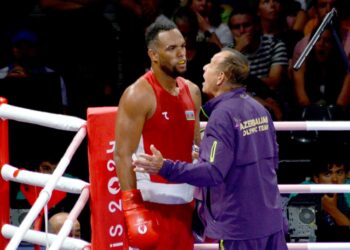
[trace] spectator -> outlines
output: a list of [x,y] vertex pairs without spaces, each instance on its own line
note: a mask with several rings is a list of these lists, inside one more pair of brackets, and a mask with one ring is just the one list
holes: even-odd
[[57,166],[57,164],[51,161],[43,161],[39,164],[38,171],[38,172],[48,174],[52,174],[56,168]]
[[207,0],[207,12],[208,20],[212,27],[211,26],[210,32],[214,32],[218,37],[222,45],[222,47],[228,47],[233,42],[233,38],[231,33],[228,31],[230,30],[227,24],[223,21],[222,16],[225,10],[224,8],[218,1],[214,0]]
[[[309,107],[315,109],[331,106],[338,107],[337,111],[346,111],[350,103],[350,73],[348,72],[347,65],[342,58],[333,35],[332,27],[328,26],[321,35],[303,64],[300,69],[294,71],[294,86],[296,99],[298,107],[297,110],[297,117],[301,118],[301,114]],[[341,118],[336,116],[329,119],[339,119]],[[321,120],[322,116],[317,119]]]
[[[282,81],[286,78],[285,75],[287,69],[288,61],[286,48],[283,42],[271,36],[262,35],[259,25],[257,17],[252,9],[242,5],[240,8],[235,8],[231,14],[229,25],[234,38],[233,48],[241,52],[246,55],[250,66],[250,77],[255,78],[253,88],[251,84],[253,83],[251,79],[247,81],[248,92],[255,92],[264,106],[270,110],[273,115],[275,120],[280,120],[283,118],[282,103],[283,98],[279,96],[279,89]],[[261,95],[261,91],[268,93]],[[266,91],[259,89],[267,89]]]
[[85,118],[87,107],[94,106],[102,106],[116,104],[116,86],[114,85],[117,80],[117,58],[116,33],[110,21],[106,19],[103,13],[106,3],[102,0],[90,0],[84,1],[68,0],[40,0],[39,4],[43,14],[40,24],[47,61],[57,69],[64,78],[66,83],[68,97],[70,101],[70,114],[76,116]]
[[339,2],[339,8],[337,8],[337,16],[340,20],[341,23],[340,24],[341,26],[344,30],[349,32],[350,30],[350,2],[346,0],[338,0]]
[[[51,102],[54,102],[55,96],[60,96],[61,108],[61,113],[66,113],[68,106],[68,102],[65,83],[62,77],[56,73],[53,69],[47,67],[43,57],[38,35],[33,30],[21,29],[14,33],[14,34],[11,38],[11,42],[12,46],[11,49],[12,61],[5,67],[0,69],[0,79],[17,79],[28,84],[32,84],[33,91],[25,93],[33,96],[30,98],[39,98],[34,92],[41,93],[50,87],[43,89],[38,89],[35,81],[46,81],[46,85],[52,85],[51,88],[55,90],[55,81],[59,81],[60,88],[60,92],[53,96],[49,96],[48,99],[52,98]],[[49,95],[52,93],[42,93],[45,95]],[[51,112],[57,112],[57,110],[51,110]],[[16,104],[16,100],[14,100],[13,104]],[[21,91],[17,89],[13,91]]]
[[239,9],[232,12],[230,20],[230,27],[235,39],[234,42],[234,48],[243,53],[247,56],[251,70],[251,74],[259,78],[271,89],[277,91],[281,84],[283,79],[284,79],[288,63],[287,53],[285,44],[272,36],[262,34],[255,14],[246,12],[243,16]]
[[[313,203],[316,207],[316,222],[317,228],[316,233],[317,241],[348,241],[350,232],[349,228],[350,224],[350,198],[349,194],[336,193],[334,194],[291,194],[291,199],[288,204],[296,204],[301,202],[305,203],[306,202]],[[312,158],[312,176],[310,181],[305,181],[304,184],[350,184],[350,180],[346,178],[346,174],[349,169],[349,162],[347,159],[346,147],[343,145],[339,146],[335,145],[331,148],[322,145],[317,147]]]
[[299,0],[288,0],[284,2],[282,2],[284,6],[284,10],[287,18],[287,24],[289,28],[298,32],[301,32],[303,37],[303,30],[307,21],[309,20],[309,17],[306,9],[306,5],[305,1]]
[[187,6],[193,10],[197,15],[199,26],[199,30],[198,34],[197,39],[201,41],[204,40],[214,43],[221,48],[229,45],[232,41],[232,35],[228,32],[229,30],[227,24],[223,22],[221,18],[221,14],[223,10],[217,3],[210,0],[191,0],[187,2]]
[[[75,195],[58,190],[54,190],[52,194],[51,198],[48,204],[49,213],[51,214],[55,213],[59,211],[69,211],[73,206],[76,199]],[[16,199],[19,201],[24,199],[28,200],[26,206],[33,205],[40,193],[43,188],[35,186],[24,184],[20,184],[20,190],[17,194]],[[40,173],[45,174],[51,175],[57,167],[57,162],[52,159],[45,159],[40,162],[35,170]],[[74,178],[71,174],[65,174],[62,176],[70,178]]]
[[315,16],[307,22],[307,23],[304,28],[304,35],[306,36],[310,35],[315,28],[316,27],[321,23],[323,19],[326,15],[328,13],[333,9],[331,8],[337,8],[338,0],[314,0],[312,1],[311,2],[311,8],[314,8]]
[[[302,30],[307,20],[307,15],[305,11],[301,9],[300,4],[292,0],[258,0],[257,13],[260,19],[261,26],[263,35],[277,40],[283,43],[286,49],[286,54],[288,62],[288,66],[280,76],[283,78],[276,78],[272,82],[278,83],[278,87],[275,91],[278,100],[283,109],[284,115],[283,119],[291,119],[287,116],[289,115],[290,103],[293,99],[292,68],[292,58],[294,49],[296,44],[303,36]],[[275,77],[279,75],[278,72]]]
[[[119,2],[119,6],[126,10],[130,10],[131,12],[135,14],[136,17],[140,18],[141,22],[141,26],[143,29],[145,33],[147,28],[147,27],[151,25],[153,22],[160,21],[165,21],[163,20],[169,21],[168,17],[163,13],[163,9],[165,8],[162,4],[162,0],[145,0],[139,1],[131,0],[123,0]],[[168,2],[171,2],[173,6],[174,5],[172,0]],[[173,11],[168,10],[167,12],[171,12]],[[176,4],[174,8],[175,9],[176,8]]]
[[[294,64],[300,56],[305,49],[309,41],[317,28],[328,12],[329,13],[334,7],[338,12],[338,8],[342,10],[348,6],[346,4],[342,3],[338,0],[313,0],[313,8],[315,8],[316,17],[310,20],[308,25],[306,26],[307,32],[304,32],[304,36],[295,46],[292,59],[293,59],[292,63]],[[346,22],[342,22],[347,18],[344,9],[341,16],[340,14],[339,17],[333,17],[332,25],[333,25],[338,33],[339,39],[343,46],[343,51],[348,59],[350,55],[350,33],[346,26]]]
[[293,0],[268,0],[270,1],[259,0],[258,8],[257,13],[260,19],[263,34],[272,36],[283,41],[287,48],[288,59],[292,58],[293,51],[296,44],[303,36],[302,28],[304,27],[307,20],[307,15],[305,11],[301,9],[300,5]]
[[[69,215],[69,214],[64,212],[60,212],[51,216],[49,220],[49,224],[48,229],[49,233],[58,234]],[[73,223],[72,229],[70,235],[69,233],[69,237],[77,238],[81,239],[80,222],[76,219]]]
[[6,65],[7,61],[9,45],[8,40],[8,35],[14,30],[25,25],[32,24],[32,19],[30,15],[34,8],[36,4],[37,0],[13,0],[9,1],[1,1],[0,4],[0,67],[4,67]]
[[[179,7],[175,12],[173,16],[173,20],[184,37],[186,42],[186,47],[187,69],[185,73],[184,72],[184,77],[188,79],[197,85],[201,90],[204,79],[202,75],[204,66],[210,59],[214,54],[220,51],[220,48],[215,44],[210,42],[204,41],[198,41],[196,38],[199,31],[199,26],[196,14],[193,10],[187,7]],[[202,103],[205,103],[208,99],[208,97],[202,94]]]
[[257,14],[259,17],[261,22],[262,32],[263,34],[267,34],[274,35],[284,30],[287,25],[286,21],[286,16],[284,15],[282,1],[280,0],[259,0],[258,3],[257,10]]

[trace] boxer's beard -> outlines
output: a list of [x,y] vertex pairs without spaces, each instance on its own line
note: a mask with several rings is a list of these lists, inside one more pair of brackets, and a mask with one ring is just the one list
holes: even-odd
[[162,70],[163,71],[169,76],[173,78],[175,78],[179,76],[183,76],[185,72],[186,71],[181,72],[176,69],[176,66],[173,66],[170,70],[170,68],[164,65],[160,65],[162,66],[160,67]]

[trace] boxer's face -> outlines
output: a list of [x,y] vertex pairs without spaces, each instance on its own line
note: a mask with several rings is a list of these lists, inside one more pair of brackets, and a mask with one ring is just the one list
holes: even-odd
[[172,77],[176,77],[183,74],[186,70],[186,44],[184,38],[178,29],[174,29],[169,31],[160,32],[158,36],[158,46],[156,59],[159,66],[165,73]]

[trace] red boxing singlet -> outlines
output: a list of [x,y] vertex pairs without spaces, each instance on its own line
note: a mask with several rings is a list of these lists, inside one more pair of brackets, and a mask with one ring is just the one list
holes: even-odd
[[[188,87],[183,78],[177,77],[177,83],[179,90],[179,94],[175,97],[163,89],[151,70],[143,76],[153,88],[156,98],[157,103],[156,110],[152,117],[145,122],[138,150],[137,152],[145,152],[151,155],[150,145],[154,144],[156,148],[160,150],[164,158],[192,162],[192,148],[194,137],[195,120],[196,114],[195,107]],[[193,196],[193,187],[187,184],[177,184],[171,183],[159,176],[146,174],[137,173],[137,187],[141,190],[147,209],[152,210],[157,216],[160,226],[160,238],[156,250],[192,250],[194,242],[192,231],[192,216],[194,207]]]
[[[195,118],[195,107],[191,97],[189,89],[183,78],[178,77],[177,82],[179,89],[179,93],[177,96],[173,96],[164,89],[162,87],[155,77],[151,70],[144,75],[144,77],[154,89],[157,102],[156,110],[153,116],[148,120],[145,123],[142,133],[144,149],[146,153],[150,154],[150,145],[154,144],[157,149],[161,152],[164,158],[191,162],[192,158],[191,154],[194,136]],[[151,176],[152,181],[165,182],[165,180],[158,176]]]

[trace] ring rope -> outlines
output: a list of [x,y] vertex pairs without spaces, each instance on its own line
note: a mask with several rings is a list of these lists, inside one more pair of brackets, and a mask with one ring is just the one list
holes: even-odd
[[77,219],[83,208],[86,204],[88,202],[90,190],[89,192],[89,186],[85,186],[78,200],[69,214],[62,227],[58,234],[58,236],[49,249],[50,250],[57,250],[61,249],[61,247],[64,241],[64,239],[66,239],[70,233],[73,226],[73,222]]
[[59,162],[56,168],[50,177],[44,188],[40,193],[38,198],[33,205],[19,227],[19,228],[11,239],[6,248],[6,250],[15,250],[18,246],[26,233],[32,224],[39,214],[42,209],[48,201],[58,181],[63,175],[75,152],[80,145],[82,141],[86,135],[86,127],[84,126],[78,130],[78,132],[73,139],[73,140],[66,151],[64,155]]
[[51,128],[67,131],[77,131],[86,124],[86,121],[80,118],[75,117],[66,115],[50,113],[49,112],[37,111],[29,109],[23,108],[18,107],[7,104],[0,104],[0,117],[4,119],[8,119],[17,121],[27,123],[38,125]]
[[274,123],[276,130],[283,131],[287,131],[291,130],[296,131],[312,131],[316,130],[325,131],[346,131],[350,130],[350,122],[348,121],[298,121],[300,122],[292,121],[288,121],[284,122],[274,122]]
[[[23,169],[19,169],[12,166],[8,164],[4,164],[1,170],[2,177],[4,180],[17,182],[20,183],[39,186],[44,187],[50,178],[50,175],[37,172],[30,171]],[[55,189],[69,193],[80,194],[83,189],[88,183],[79,179],[75,179],[62,176],[57,183]],[[14,174],[17,173],[17,175]]]
[[[350,243],[341,243],[343,242],[337,243],[338,242],[332,243],[317,243],[313,242],[311,243],[287,243],[288,249],[291,250],[349,250],[350,248]],[[219,249],[219,245],[215,243],[205,244],[201,243],[199,244],[195,244],[194,246],[194,250],[215,250]]]
[[[59,236],[50,233],[46,234],[46,233],[30,229],[26,233],[23,238],[23,240],[30,243],[35,244],[45,245],[46,243],[46,238],[47,238],[50,244]],[[61,249],[69,250],[76,249],[83,249],[87,247],[90,243],[87,242],[80,239],[70,238],[72,237],[67,237],[64,241],[62,245]],[[2,233],[6,238],[10,238],[18,231],[19,227],[7,224],[2,227]]]
[[[277,131],[312,131],[316,130],[323,131],[349,131],[350,129],[350,122],[348,121],[287,121],[275,122],[277,121],[273,122],[273,123]],[[207,122],[200,122],[200,127],[203,128],[207,125]]]
[[[78,131],[79,136],[76,136],[58,165],[57,168],[62,165],[61,173],[57,174],[60,178],[68,164],[76,149],[72,144],[80,144],[82,139],[86,134],[86,121],[79,118],[26,109],[13,106],[6,104],[0,104],[0,118],[35,124],[52,128],[70,131]],[[292,122],[274,122],[275,130],[284,131],[293,130],[297,131],[322,130],[327,131],[350,130],[350,122],[340,121],[314,121]],[[350,188],[345,185],[318,185],[279,185],[281,193],[289,193],[293,192],[304,193],[343,192],[350,192]],[[288,249],[293,250],[309,250],[328,249],[341,250],[350,249],[350,243],[288,243]],[[65,228],[62,228],[62,234],[65,234],[68,227],[80,212],[88,200],[89,192],[88,185],[87,188],[82,190],[80,197],[70,214],[70,218]],[[31,210],[35,210],[35,205],[39,203],[38,208],[42,209],[38,200],[47,198],[43,195],[50,196],[53,188],[60,183],[54,176],[48,180],[45,186],[42,198],[39,197]],[[22,236],[24,240],[33,243],[38,243],[33,239],[46,238],[46,234],[38,231],[28,230],[29,226],[24,232]],[[72,239],[68,237],[62,243],[61,249],[72,249],[72,246],[77,242],[82,243],[76,249],[82,249],[89,247],[89,243],[81,240]],[[22,224],[19,228],[7,224],[2,227],[2,234],[9,238],[15,239],[21,229]],[[218,249],[218,244],[195,244],[195,249]],[[58,236],[48,234],[51,242],[57,241]],[[16,178],[20,178],[22,170],[19,170]],[[201,122],[201,127],[205,127],[206,122]],[[5,163],[4,168],[12,167]],[[65,248],[67,241],[71,241]],[[11,176],[14,177],[14,171]],[[26,218],[29,217],[30,211]],[[4,172],[10,171],[6,169]]]
[[350,185],[348,184],[280,184],[278,185],[280,192],[281,193],[350,193]]

